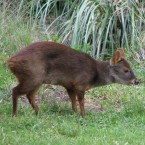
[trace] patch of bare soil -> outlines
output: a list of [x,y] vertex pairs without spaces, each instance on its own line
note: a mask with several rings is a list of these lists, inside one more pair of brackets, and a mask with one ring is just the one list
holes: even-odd
[[[55,98],[55,101],[59,103],[60,101],[60,103],[63,102],[69,102],[70,100],[68,95],[66,91],[63,87],[59,86],[54,86],[49,85],[45,86],[44,90],[41,94],[40,92],[40,96],[38,95],[36,95],[36,99],[35,99],[37,104],[39,105],[43,99],[48,100],[49,103],[53,103],[53,102]],[[85,98],[85,110],[90,110],[95,112],[98,111],[103,111],[101,104],[101,101],[97,101],[94,99]],[[29,103],[26,97],[24,96],[22,96],[21,99],[23,103],[24,107],[26,105],[29,105]],[[77,104],[79,107],[79,104],[77,100]],[[103,98],[99,99],[99,100],[103,100],[101,99]]]

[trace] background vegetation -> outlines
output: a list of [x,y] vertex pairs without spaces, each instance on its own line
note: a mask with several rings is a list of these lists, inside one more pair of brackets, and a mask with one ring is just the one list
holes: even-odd
[[[50,39],[64,43],[74,48],[90,53],[93,57],[98,58],[104,58],[104,56],[112,55],[114,51],[117,47],[124,47],[132,55],[139,59],[141,58],[145,59],[144,45],[145,35],[145,5],[144,1],[128,0],[121,1],[117,0],[74,0],[66,0],[62,1],[56,0],[33,0],[29,1],[25,0],[15,0],[11,1],[7,0],[1,0],[1,16],[2,21],[6,21],[6,19],[10,22],[9,17],[16,21],[13,25],[19,29],[23,26],[18,26],[22,23],[24,27],[24,22],[35,32],[36,25],[42,29],[48,39]],[[16,25],[19,20],[21,23]],[[27,39],[29,44],[30,39]]]
[[[52,144],[56,145],[69,144],[78,145],[97,144],[145,144],[145,126],[145,56],[145,2],[142,0],[126,0],[122,1],[116,0],[74,0],[76,1],[70,0],[30,0],[0,0],[0,144]],[[40,112],[37,117],[34,115],[30,105],[24,106],[20,98],[19,103],[19,115],[16,119],[11,117],[11,88],[15,86],[17,82],[13,75],[7,70],[6,62],[10,55],[11,55],[23,47],[35,41],[41,41],[43,40],[51,40],[63,43],[81,51],[88,53],[96,59],[106,59],[110,58],[117,47],[124,47],[127,57],[131,62],[131,64],[136,74],[142,83],[138,86],[133,86],[111,85],[97,88],[89,91],[85,97],[88,98],[93,99],[101,104],[103,111],[92,111],[87,110],[87,114],[85,118],[81,118],[78,114],[73,114],[70,103],[58,103],[54,101],[50,104],[44,95],[40,105]],[[44,88],[40,89],[38,97],[43,94]]]

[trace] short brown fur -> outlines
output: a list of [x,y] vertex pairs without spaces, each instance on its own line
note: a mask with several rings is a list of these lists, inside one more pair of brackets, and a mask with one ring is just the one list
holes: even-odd
[[66,46],[65,45],[53,42],[36,42],[22,49],[16,54],[11,57],[8,61],[8,66],[13,74],[18,78],[19,84],[13,88],[12,94],[13,108],[13,116],[17,116],[17,101],[20,95],[26,94],[27,98],[37,114],[38,112],[38,107],[35,102],[35,94],[41,85],[44,84],[60,85],[64,87],[67,91],[69,96],[72,103],[72,107],[73,111],[77,112],[76,99],[77,96],[79,102],[81,114],[83,116],[85,115],[84,104],[84,97],[85,91],[91,88],[104,85],[113,83],[130,84],[138,84],[138,81],[125,57],[123,49],[117,49],[114,55],[110,61],[97,61],[88,55],[82,52],[77,51]]

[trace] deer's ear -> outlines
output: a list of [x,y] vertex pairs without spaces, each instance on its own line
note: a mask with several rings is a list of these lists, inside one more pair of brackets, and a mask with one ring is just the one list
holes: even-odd
[[124,52],[122,48],[118,48],[115,53],[113,57],[112,57],[110,61],[110,65],[114,65],[120,61],[124,58],[125,58],[125,56]]

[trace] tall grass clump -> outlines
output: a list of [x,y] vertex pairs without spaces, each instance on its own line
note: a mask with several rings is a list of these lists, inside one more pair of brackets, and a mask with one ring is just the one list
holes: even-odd
[[[113,1],[93,0],[85,0],[71,1],[67,0],[61,2],[49,0],[40,6],[40,1],[37,1],[37,10],[35,15],[40,21],[44,29],[48,36],[49,36],[55,32],[61,39],[62,42],[69,45],[80,49],[86,52],[90,52],[93,57],[98,58],[101,56],[103,59],[107,54],[111,55],[117,47],[125,47],[128,52],[135,54],[139,58],[145,58],[143,41],[145,29],[144,30],[145,22],[145,7],[143,2],[134,0],[130,1],[129,0],[125,1],[111,0]],[[58,4],[62,6],[59,10]],[[52,13],[55,14],[53,18],[51,16]]]
[[[64,0],[60,1],[56,0],[41,0],[23,1],[25,0],[15,1],[17,0],[7,1],[1,0],[1,9],[3,14],[4,12],[7,16],[7,11],[14,15],[14,19],[11,15],[11,19],[15,21],[12,22],[15,23],[22,18],[27,23],[27,28],[29,32],[33,29],[36,32],[35,26],[39,24],[39,27],[43,29],[42,33],[43,32],[47,35],[47,39],[58,41],[66,44],[72,47],[91,54],[93,57],[98,58],[110,57],[114,51],[118,47],[124,47],[131,55],[134,54],[136,59],[145,59],[145,53],[144,49],[145,45],[143,41],[141,41],[145,39],[144,32],[145,34],[145,6],[143,1],[138,1],[134,0],[130,1],[129,0],[125,1],[113,0],[109,1],[101,0],[78,0],[74,1],[70,0]],[[18,28],[17,30],[25,36],[26,29],[24,32],[22,28],[24,24],[24,21],[13,25]],[[29,41],[29,37],[24,40]],[[32,36],[36,36],[33,32]],[[4,21],[3,17],[1,17]]]

